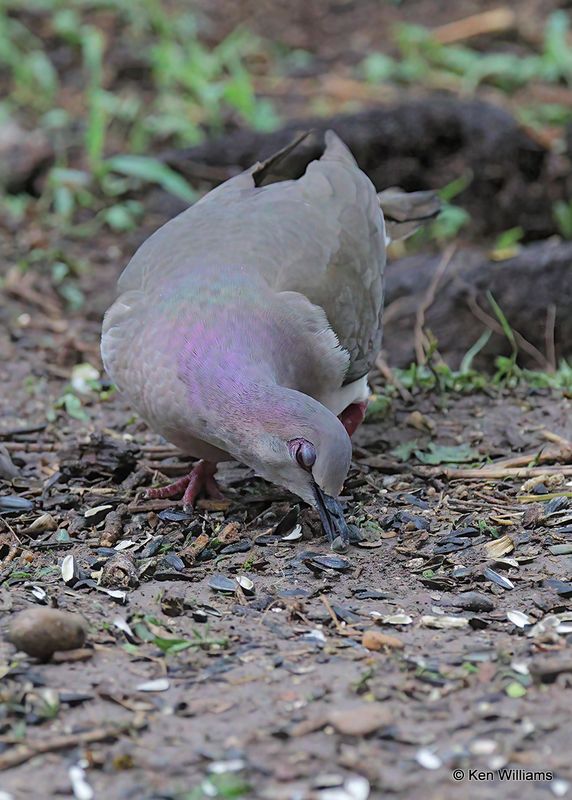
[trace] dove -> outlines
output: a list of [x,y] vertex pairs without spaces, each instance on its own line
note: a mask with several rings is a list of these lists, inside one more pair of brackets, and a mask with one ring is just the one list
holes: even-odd
[[168,486],[149,490],[149,497],[183,496],[183,507],[191,508],[200,494],[222,497],[215,476],[218,462],[234,459],[249,466],[260,476],[287,489],[318,510],[322,525],[333,549],[346,550],[351,536],[338,498],[351,463],[351,436],[364,418],[369,393],[367,376],[382,346],[383,278],[388,240],[382,208],[385,204],[391,224],[411,230],[439,209],[433,192],[406,194],[394,189],[378,198],[376,189],[337,134],[328,130],[320,157],[310,161],[301,175],[293,179],[276,178],[276,169],[299,145],[304,135],[274,156],[229,179],[151,235],[136,252],[118,280],[119,296],[104,316],[101,346],[102,357],[108,375],[150,427],[186,454],[199,459],[190,474]]

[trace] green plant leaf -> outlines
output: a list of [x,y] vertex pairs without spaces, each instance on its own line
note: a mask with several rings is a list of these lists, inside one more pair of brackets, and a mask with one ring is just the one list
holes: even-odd
[[443,242],[455,238],[465,226],[469,223],[471,218],[469,213],[465,209],[445,202],[438,216],[431,224],[431,235],[438,241]]
[[63,408],[68,415],[73,418],[81,421],[85,421],[89,420],[89,416],[82,407],[81,399],[71,392],[67,392],[59,398],[54,405],[57,408]]
[[197,645],[195,643],[186,639],[166,638],[157,636],[153,638],[152,643],[154,644],[165,653],[175,653],[183,651]]
[[522,240],[525,233],[524,229],[520,226],[516,226],[505,231],[498,235],[493,247],[493,251],[504,250],[512,247]]
[[198,193],[186,182],[184,178],[166,165],[155,159],[149,157],[136,155],[117,155],[106,160],[105,165],[107,169],[129,177],[137,178],[146,182],[157,184],[170,193],[189,203],[193,203],[198,197]]
[[365,57],[360,66],[360,70],[367,81],[375,84],[383,82],[388,80],[394,76],[396,68],[396,63],[394,59],[384,53],[378,52],[374,52]]
[[391,398],[384,394],[379,395],[373,395],[370,399],[366,412],[365,419],[366,422],[373,422],[383,419],[391,408],[392,402]]
[[505,691],[508,697],[515,699],[525,696],[527,692],[526,688],[522,684],[517,681],[513,681],[506,686]]
[[563,237],[567,239],[572,239],[572,202],[558,201],[553,205],[553,213],[560,232]]
[[390,454],[394,456],[398,459],[405,462],[410,459],[419,446],[419,440],[415,439],[410,441],[404,442],[390,450]]
[[461,375],[467,375],[471,371],[473,360],[478,354],[485,347],[492,335],[492,331],[490,329],[486,329],[475,343],[469,349],[465,354],[461,362],[459,372],[460,370]]
[[132,629],[136,636],[140,639],[145,642],[150,642],[154,641],[155,635],[147,627],[144,622],[138,621],[132,625]]
[[473,462],[482,460],[480,454],[474,449],[467,444],[455,445],[451,446],[445,445],[438,445],[434,443],[429,443],[427,453],[416,449],[415,454],[419,461],[425,464],[431,465],[448,464],[456,464]]
[[515,363],[518,353],[518,347],[514,333],[504,313],[490,291],[487,291],[487,298],[501,326],[504,333],[512,348],[512,358]]
[[443,187],[438,191],[439,197],[445,202],[449,202],[469,187],[473,179],[473,174],[471,170],[467,170],[467,171]]

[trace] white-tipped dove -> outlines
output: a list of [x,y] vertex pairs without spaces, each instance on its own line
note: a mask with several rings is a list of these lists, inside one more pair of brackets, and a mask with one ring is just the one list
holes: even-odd
[[119,279],[120,296],[104,316],[102,354],[108,374],[150,426],[185,453],[200,459],[188,476],[167,487],[151,490],[151,497],[166,497],[182,492],[184,506],[192,506],[199,493],[221,496],[214,476],[217,462],[232,459],[245,463],[266,479],[289,489],[318,510],[326,533],[334,549],[347,549],[350,536],[338,499],[351,462],[351,436],[364,417],[368,396],[367,375],[381,347],[386,234],[382,210],[406,233],[439,210],[435,194],[425,192],[409,195],[393,190],[380,196],[338,136],[329,130],[320,159],[312,160],[298,180],[269,178],[271,170],[286,160],[304,136],[275,156],[228,180],[153,234],[138,250]]

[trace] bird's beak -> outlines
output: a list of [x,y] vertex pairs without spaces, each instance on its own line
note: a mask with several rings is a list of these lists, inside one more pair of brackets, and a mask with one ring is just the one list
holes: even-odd
[[344,552],[348,550],[350,539],[350,532],[344,517],[340,503],[337,499],[324,493],[314,481],[312,485],[321,521],[326,534],[333,550],[340,552]]

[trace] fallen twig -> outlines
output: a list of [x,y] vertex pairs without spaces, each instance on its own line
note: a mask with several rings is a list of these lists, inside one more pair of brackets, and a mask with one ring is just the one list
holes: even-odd
[[181,501],[165,499],[151,499],[146,501],[135,501],[129,504],[127,508],[128,512],[134,514],[138,513],[155,512],[161,511],[170,508],[181,508]]
[[566,438],[558,434],[552,432],[548,430],[542,430],[542,436],[547,440],[556,443],[560,445],[564,448],[570,448],[572,451],[572,440]]
[[[534,359],[539,366],[541,370],[549,371],[551,366],[545,355],[522,335],[521,333],[512,328],[515,341],[520,348]],[[497,334],[504,335],[503,329],[501,325],[496,319],[485,312],[478,304],[476,298],[472,296],[467,296],[467,302],[472,314],[488,328]]]
[[469,39],[481,35],[502,32],[512,29],[516,24],[516,13],[508,7],[500,7],[491,10],[475,14],[465,18],[434,28],[431,32],[432,38],[442,44],[449,44]]
[[547,307],[546,313],[545,336],[545,348],[547,361],[550,365],[550,371],[555,372],[557,368],[557,364],[555,338],[555,334],[557,311],[557,307],[554,302]]
[[328,600],[324,595],[320,595],[320,599],[323,604],[328,612],[337,630],[340,634],[345,632],[341,625],[340,621],[332,608]]
[[141,447],[141,451],[146,454],[153,454],[154,458],[169,457],[173,457],[178,451],[174,447],[162,445],[149,445],[143,444]]
[[110,548],[115,546],[123,534],[123,524],[127,516],[127,506],[121,503],[117,508],[109,513],[106,518],[104,528],[101,534],[99,543],[101,547],[106,547]]
[[542,502],[546,502],[556,498],[564,497],[565,498],[572,498],[572,492],[553,492],[549,493],[540,495],[524,495],[517,497],[518,501],[523,503]]
[[566,466],[521,468],[509,467],[500,468],[494,467],[471,468],[423,467],[411,469],[413,473],[422,477],[441,477],[449,479],[480,480],[501,480],[506,478],[525,479],[548,474],[560,474],[566,476],[572,475],[572,466]]
[[18,427],[5,430],[0,432],[0,440],[9,439],[13,436],[25,436],[41,432],[45,430],[48,424],[43,424],[39,425],[25,427]]
[[433,303],[435,299],[437,288],[449,265],[456,250],[456,245],[452,244],[445,251],[428,287],[426,292],[417,310],[414,332],[414,337],[416,357],[418,364],[423,366],[427,361],[427,356],[428,340],[424,330],[425,326],[425,317],[426,313]]
[[29,273],[23,275],[15,266],[8,271],[5,279],[4,290],[9,294],[17,299],[22,301],[39,309],[48,317],[56,318],[60,323],[60,333],[66,329],[67,325],[63,320],[63,309],[60,303],[59,299],[35,288],[32,283],[33,279]]
[[490,466],[496,468],[521,467],[527,467],[530,463],[539,464],[543,464],[551,462],[555,462],[559,464],[570,464],[572,461],[572,447],[563,445],[559,448],[549,448],[543,451],[536,451],[532,453],[527,453],[517,456],[497,461]]
[[338,617],[331,605],[329,601],[323,594],[319,598],[328,612],[336,628],[338,634],[352,637],[361,636],[361,632],[354,629],[353,625],[345,625],[340,622]]
[[97,728],[92,730],[52,737],[30,744],[22,744],[0,755],[0,772],[20,765],[39,755],[55,751],[106,740],[116,740],[121,735],[131,730],[138,730],[144,727],[146,723],[143,719],[135,719],[128,723],[115,726]]
[[366,101],[388,102],[396,99],[398,94],[393,86],[387,85],[382,86],[369,84],[362,80],[330,75],[325,75],[318,77],[302,77],[298,76],[294,79],[282,78],[278,81],[274,77],[262,76],[256,76],[253,81],[254,88],[261,94],[274,97],[306,97],[311,98],[316,96],[333,98],[339,101],[357,100]]
[[37,453],[49,452],[57,450],[61,447],[61,443],[50,442],[40,443],[24,441],[20,442],[4,441],[3,445],[8,452],[18,452],[22,451],[27,452],[39,452]]
[[409,403],[413,402],[414,400],[413,396],[397,377],[384,358],[380,355],[376,360],[375,365],[381,374],[387,381],[389,383],[395,387],[401,398],[404,402]]

